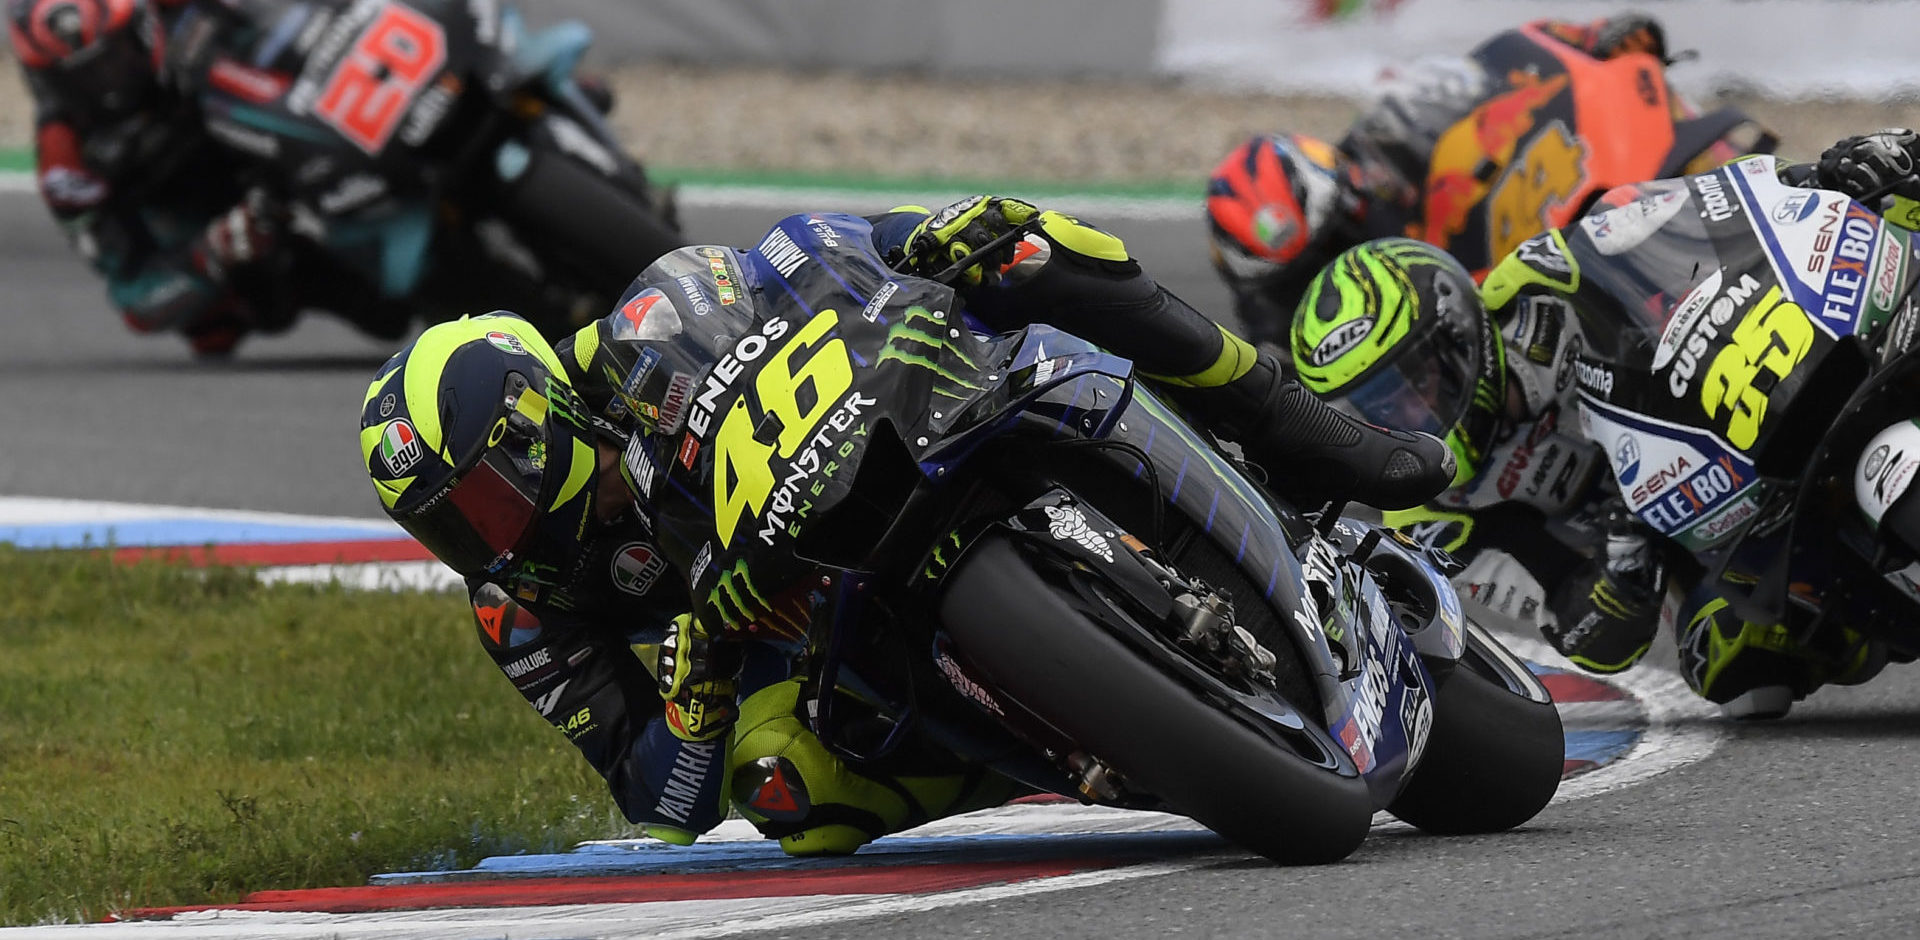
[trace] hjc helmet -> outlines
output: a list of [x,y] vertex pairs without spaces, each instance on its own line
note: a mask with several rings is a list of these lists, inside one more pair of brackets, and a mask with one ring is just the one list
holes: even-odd
[[8,0],[9,30],[13,48],[31,80],[56,94],[65,104],[99,115],[115,116],[135,111],[147,103],[159,87],[163,46],[162,25],[149,0]]
[[1301,381],[1318,394],[1338,401],[1367,421],[1385,427],[1422,431],[1443,437],[1457,458],[1456,485],[1470,479],[1496,434],[1505,396],[1504,353],[1470,275],[1457,260],[1434,246],[1407,238],[1386,238],[1363,243],[1340,254],[1314,277],[1295,315],[1291,332],[1292,357]]
[[497,312],[432,326],[381,368],[364,398],[360,440],[366,466],[388,514],[447,565],[464,576],[499,574],[518,560],[576,543],[592,508],[597,462],[594,425],[556,352],[528,322],[511,313]]
[[1214,264],[1229,280],[1250,281],[1277,278],[1289,270],[1303,280],[1327,259],[1359,238],[1358,218],[1362,210],[1357,168],[1334,147],[1320,140],[1296,134],[1265,134],[1252,138],[1229,153],[1215,169],[1208,183],[1207,202]]

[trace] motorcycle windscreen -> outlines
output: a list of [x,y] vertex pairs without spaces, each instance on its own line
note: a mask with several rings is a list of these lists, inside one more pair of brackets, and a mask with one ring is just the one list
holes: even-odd
[[1602,202],[1614,206],[1581,220],[1579,227],[1593,247],[1595,257],[1582,252],[1581,276],[1603,296],[1618,304],[1623,314],[1620,326],[1633,327],[1650,343],[1659,340],[1680,301],[1729,260],[1723,259],[1700,212],[1686,211],[1693,200],[1683,180],[1665,180],[1611,190]]
[[153,54],[132,28],[116,31],[49,68],[37,71],[36,76],[59,94],[63,102],[95,119],[122,117],[144,108],[158,96],[159,84]]

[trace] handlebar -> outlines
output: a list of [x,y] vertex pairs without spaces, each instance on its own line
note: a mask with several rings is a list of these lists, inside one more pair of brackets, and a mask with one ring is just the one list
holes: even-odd
[[930,280],[949,286],[968,268],[982,261],[985,257],[1002,249],[1039,228],[1039,216],[1037,215],[986,243],[937,273],[929,276]]
[[1889,181],[1861,196],[1856,200],[1869,208],[1876,207],[1880,200],[1891,194],[1900,187],[1920,180],[1920,173],[1911,173],[1899,178]]

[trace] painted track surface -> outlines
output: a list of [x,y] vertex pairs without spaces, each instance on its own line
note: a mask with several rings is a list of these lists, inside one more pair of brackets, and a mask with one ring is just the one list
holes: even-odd
[[[1676,717],[1676,727],[1725,737],[1711,757],[1621,789],[1554,804],[1523,831],[1490,837],[1439,840],[1403,830],[1380,832],[1347,864],[1317,869],[1279,869],[1231,854],[1189,866],[1166,864],[1146,877],[976,898],[965,906],[880,908],[856,928],[834,918],[794,916],[760,923],[770,935],[836,938],[854,929],[888,937],[1156,935],[1366,937],[1404,933],[1438,937],[1647,936],[1803,937],[1871,930],[1907,936],[1920,903],[1920,858],[1911,847],[1920,823],[1920,686],[1911,667],[1896,667],[1865,688],[1825,690],[1784,722],[1743,728]],[[0,493],[371,517],[376,512],[357,468],[352,422],[366,379],[390,350],[322,320],[250,347],[224,368],[195,367],[173,340],[129,337],[106,311],[99,286],[65,248],[31,196],[0,195],[0,401]],[[1116,220],[1111,225],[1170,287],[1207,309],[1225,300],[1206,270],[1198,217],[1184,221]],[[694,208],[688,212],[690,232],[704,240],[748,242],[778,211]],[[513,936],[603,933],[583,923],[580,931],[510,928]],[[506,928],[469,923],[464,936],[499,936]]]

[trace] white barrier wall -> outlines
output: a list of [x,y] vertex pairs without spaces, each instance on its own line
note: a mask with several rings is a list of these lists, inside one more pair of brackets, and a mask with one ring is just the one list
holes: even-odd
[[1636,9],[1654,14],[1665,24],[1670,49],[1698,49],[1701,58],[1674,68],[1672,80],[1686,91],[1749,90],[1786,98],[1833,97],[1874,98],[1920,91],[1920,0],[1645,0],[1637,3],[1579,0],[1554,4],[1532,0],[1471,0],[1327,1],[1333,6],[1360,7],[1354,12],[1322,19],[1313,0],[1165,0],[1156,67],[1167,73],[1271,90],[1349,93],[1367,87],[1382,68],[1428,55],[1461,53],[1492,33],[1529,20],[1549,17],[1582,22]]
[[1017,75],[1152,75],[1163,0],[967,0],[957,3],[923,3],[910,0],[521,0],[531,20],[542,23],[565,17],[580,18],[596,29],[596,56],[615,61],[655,58],[716,65],[772,65],[860,69],[924,68],[941,72]]
[[577,16],[596,28],[596,56],[617,62],[664,57],[685,62],[884,70],[923,67],[937,72],[1051,76],[1168,74],[1275,91],[1353,94],[1367,90],[1383,67],[1434,54],[1459,54],[1498,30],[1546,16],[1582,22],[1638,8],[1663,20],[1673,49],[1698,49],[1702,58],[1675,68],[1673,80],[1689,93],[1746,89],[1778,97],[1877,97],[1920,91],[1920,0],[1424,0],[967,0],[961,3],[919,3],[908,0],[520,0],[535,22]]

